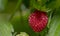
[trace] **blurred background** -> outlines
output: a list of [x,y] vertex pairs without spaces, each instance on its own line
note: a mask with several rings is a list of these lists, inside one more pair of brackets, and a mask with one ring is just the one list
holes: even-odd
[[[18,35],[20,32],[25,32],[28,33],[30,36],[37,36],[37,33],[36,33],[30,27],[28,22],[28,17],[31,12],[36,8],[38,9],[39,8],[40,9],[40,5],[39,5],[41,3],[37,2],[37,0],[0,0],[0,21],[4,22],[3,21],[7,21],[11,23],[14,29],[14,32],[17,32]],[[35,3],[37,4],[35,5]],[[44,34],[44,33],[41,33]],[[37,3],[36,2],[37,2]],[[34,5],[33,5],[34,4]],[[45,7],[44,8],[45,8]]]
[[[41,11],[46,11],[48,13],[48,17],[49,17],[48,26],[46,27],[46,29],[43,30],[42,32],[39,33],[40,34],[40,36],[46,36],[47,33],[47,34],[50,27],[49,27],[50,26],[49,23],[50,23],[51,17],[53,17],[52,14],[53,12],[57,12],[58,11],[59,12],[59,8],[60,8],[60,0],[0,0],[0,30],[2,30],[0,31],[0,36],[4,36],[4,35],[9,36],[9,34],[11,35],[12,34],[10,29],[12,28],[13,29],[13,35],[15,32],[18,32],[16,34],[19,34],[20,32],[26,32],[29,36],[38,36],[38,34],[34,32],[30,27],[28,22],[28,18],[31,12],[32,13],[35,9],[41,10]],[[54,17],[54,19],[52,20],[52,24],[53,24],[53,21],[56,21],[56,20],[54,20],[54,19],[57,19]],[[10,22],[11,26],[10,25],[7,25],[7,24],[9,24]],[[56,14],[56,15],[59,14],[58,12],[57,14],[56,13],[54,15]],[[56,17],[59,18],[59,16]],[[50,36],[52,36],[51,34]],[[8,22],[8,23],[5,23]],[[13,26],[11,27],[11,26]],[[53,28],[51,27],[51,28]],[[10,32],[8,33],[8,32]],[[58,20],[57,20],[58,21]],[[58,23],[57,23],[58,24]],[[6,24],[6,25],[5,24]],[[55,27],[55,26],[54,26]],[[58,26],[57,26],[58,27]],[[57,28],[56,28],[57,29]],[[54,30],[54,29],[53,29]],[[50,30],[51,31],[51,30]],[[57,30],[58,31],[58,30]],[[54,32],[53,32],[54,33]],[[10,33],[11,33],[11,34]],[[8,35],[7,35],[8,34]]]
[[29,15],[31,11],[30,10],[30,6],[29,8],[30,2],[30,0],[0,0],[0,21],[3,21],[1,22],[5,21],[10,22],[12,25],[15,33],[16,31],[18,35],[20,32],[25,32],[29,34],[31,36],[36,36],[37,34],[29,27],[28,18]]

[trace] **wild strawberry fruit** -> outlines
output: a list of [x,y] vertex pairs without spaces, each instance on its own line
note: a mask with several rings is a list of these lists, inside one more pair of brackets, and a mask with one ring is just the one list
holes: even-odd
[[41,11],[37,10],[35,10],[29,17],[29,24],[32,29],[36,32],[41,32],[47,25],[48,21],[48,17],[46,13],[46,12]]

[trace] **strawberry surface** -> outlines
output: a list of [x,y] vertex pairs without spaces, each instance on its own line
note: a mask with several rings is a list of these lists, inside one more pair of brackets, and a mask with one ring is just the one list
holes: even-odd
[[29,23],[30,27],[34,30],[32,31],[38,32],[42,31],[45,27],[46,28],[48,21],[48,17],[46,13],[46,12],[41,11],[37,10],[34,11],[34,12],[30,14],[29,19]]

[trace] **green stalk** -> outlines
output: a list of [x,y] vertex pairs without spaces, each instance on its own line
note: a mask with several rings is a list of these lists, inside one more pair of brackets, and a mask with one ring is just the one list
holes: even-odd
[[17,32],[16,32],[12,35],[15,36],[16,36]]
[[11,21],[14,15],[21,4],[22,2],[22,0],[18,0],[16,7],[13,11],[13,12],[9,20],[10,21]]

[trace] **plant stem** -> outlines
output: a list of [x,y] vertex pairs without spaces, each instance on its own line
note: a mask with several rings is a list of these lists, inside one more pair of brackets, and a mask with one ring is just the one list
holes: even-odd
[[16,36],[17,32],[16,32],[12,35],[15,36]]
[[11,21],[16,12],[16,10],[20,7],[18,6],[22,6],[21,5],[22,0],[18,0],[16,7],[13,11],[13,12],[9,20],[10,21]]

